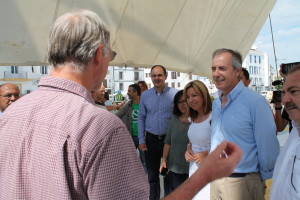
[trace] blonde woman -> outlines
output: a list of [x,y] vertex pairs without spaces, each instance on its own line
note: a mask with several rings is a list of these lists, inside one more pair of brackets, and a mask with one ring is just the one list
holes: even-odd
[[[211,128],[211,116],[212,104],[210,96],[207,87],[200,81],[196,80],[187,84],[184,89],[184,95],[186,99],[189,109],[188,108],[191,124],[188,131],[189,142],[185,156],[186,160],[190,162],[189,173],[189,177],[197,170],[204,158],[208,156],[210,148]],[[210,200],[210,185],[208,185],[200,191],[193,199]]]

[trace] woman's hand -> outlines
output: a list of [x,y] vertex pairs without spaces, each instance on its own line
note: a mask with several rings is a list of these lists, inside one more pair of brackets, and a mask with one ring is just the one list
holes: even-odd
[[162,159],[161,162],[160,169],[159,167],[159,172],[161,172],[163,168],[167,168],[166,160],[164,159]]
[[193,161],[194,159],[194,154],[191,147],[191,144],[188,144],[187,147],[187,149],[185,153],[185,158],[187,162]]
[[205,151],[201,152],[194,154],[193,158],[196,163],[200,164],[208,155],[208,151]]

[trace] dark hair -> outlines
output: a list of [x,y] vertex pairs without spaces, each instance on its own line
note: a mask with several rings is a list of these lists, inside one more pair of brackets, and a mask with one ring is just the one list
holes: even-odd
[[300,70],[300,64],[298,64],[294,66],[288,71],[288,75],[292,74],[297,71]]
[[226,52],[231,54],[232,56],[232,65],[234,69],[237,69],[242,68],[242,58],[241,54],[237,51],[235,51],[230,49],[224,48],[220,48],[222,49],[218,49],[214,51],[212,58],[214,58],[214,57],[223,53],[227,53]]
[[163,69],[164,75],[167,75],[167,72],[164,66],[160,65],[155,65],[151,68],[151,72],[152,74],[152,70],[156,67],[161,67]]
[[[194,88],[194,89],[198,95],[200,95],[203,99],[203,113],[206,114],[210,113],[212,109],[212,101],[209,94],[208,90],[205,84],[202,82],[198,80],[195,80],[190,82],[185,86],[184,91],[184,95],[186,100],[187,92],[187,90],[190,88]],[[189,107],[188,111],[191,118],[193,120],[198,116],[198,112]]]
[[179,100],[183,95],[183,90],[181,90],[177,92],[174,97],[174,102],[173,113],[174,115],[179,117],[180,115],[181,117],[182,113],[178,107],[178,104]]
[[138,84],[132,84],[128,86],[133,88],[133,91],[136,91],[139,97],[141,94],[141,90]]
[[247,81],[248,80],[249,80],[250,77],[249,74],[248,70],[246,68],[242,67],[242,70],[244,75]]

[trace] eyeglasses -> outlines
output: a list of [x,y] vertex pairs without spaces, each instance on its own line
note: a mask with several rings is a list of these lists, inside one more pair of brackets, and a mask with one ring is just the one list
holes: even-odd
[[111,50],[110,53],[110,61],[112,61],[116,58],[114,57],[118,54],[116,52]]
[[19,93],[12,94],[8,93],[9,94],[1,95],[0,96],[2,96],[7,99],[11,99],[13,95],[15,99],[16,97],[16,99],[21,97]]
[[187,101],[178,101],[178,105],[183,104],[187,103],[185,102]]

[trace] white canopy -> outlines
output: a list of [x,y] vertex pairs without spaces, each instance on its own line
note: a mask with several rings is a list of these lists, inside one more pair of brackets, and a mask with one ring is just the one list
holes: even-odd
[[66,12],[80,8],[94,10],[107,23],[111,30],[112,36],[112,49],[118,53],[117,57],[110,65],[120,66],[149,67],[155,64],[162,64],[169,70],[198,74],[210,77],[211,55],[215,49],[224,47],[239,50],[245,57],[274,5],[277,0],[85,0],[1,0],[0,11],[1,15],[0,20],[1,29],[0,34],[0,65],[46,65],[47,36],[51,25],[55,19]]

